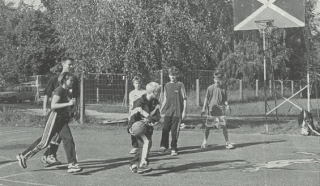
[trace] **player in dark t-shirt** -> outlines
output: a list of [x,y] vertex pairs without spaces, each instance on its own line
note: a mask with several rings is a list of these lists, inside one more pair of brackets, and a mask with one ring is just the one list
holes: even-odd
[[[58,147],[61,142],[61,138],[57,133],[52,139],[52,140],[46,151],[41,158],[41,160],[45,166],[54,165],[58,165],[62,163],[57,160],[56,152],[57,154]],[[51,77],[44,91],[43,111],[45,115],[47,112],[47,103],[49,98],[52,97],[52,94],[57,87],[59,87],[58,76],[59,78],[60,73]],[[71,89],[68,90],[73,92],[71,94],[72,98],[76,98],[76,105],[71,107],[77,107],[78,103],[77,105],[80,96],[79,85],[77,78],[74,78],[74,82]],[[72,68],[73,62],[75,60],[69,57],[63,57],[60,62],[63,68],[61,73],[65,72],[69,72],[70,68]],[[74,109],[77,110],[77,108]]]
[[69,114],[71,105],[72,107],[75,103],[75,99],[70,97],[71,96],[68,90],[71,88],[74,80],[73,74],[69,72],[62,72],[58,79],[60,86],[54,90],[51,105],[52,108],[48,115],[43,133],[43,135],[32,144],[24,151],[16,156],[18,160],[21,167],[25,169],[27,168],[27,160],[32,157],[40,151],[48,146],[52,138],[57,132],[63,141],[68,163],[68,172],[71,173],[78,172],[82,170],[82,168],[78,166],[74,140],[69,126],[70,116]]

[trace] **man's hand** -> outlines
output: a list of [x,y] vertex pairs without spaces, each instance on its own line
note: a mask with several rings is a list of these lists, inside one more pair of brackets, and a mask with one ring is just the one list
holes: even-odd
[[69,103],[69,106],[71,106],[75,105],[76,101],[75,98],[73,98],[69,101],[68,105]]
[[231,113],[231,109],[229,105],[226,105],[225,109],[226,111]]
[[185,112],[182,112],[182,118],[180,119],[185,119],[186,117],[186,116]]

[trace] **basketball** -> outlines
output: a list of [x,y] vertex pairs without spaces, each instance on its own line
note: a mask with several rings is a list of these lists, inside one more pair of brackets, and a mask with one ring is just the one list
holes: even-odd
[[138,121],[134,123],[133,123],[132,127],[130,129],[131,134],[136,137],[140,136],[145,134],[147,129],[146,125],[147,123],[143,121]]

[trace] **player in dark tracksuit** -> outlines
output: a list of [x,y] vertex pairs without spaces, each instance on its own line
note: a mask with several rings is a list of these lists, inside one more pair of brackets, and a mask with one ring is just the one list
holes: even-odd
[[171,67],[169,70],[169,74],[170,82],[166,83],[164,89],[164,96],[162,105],[161,110],[161,114],[164,115],[162,134],[159,153],[162,154],[168,150],[169,146],[169,134],[171,130],[172,139],[171,144],[171,155],[174,156],[178,155],[178,151],[177,144],[179,135],[180,127],[181,120],[185,118],[186,104],[186,98],[187,100],[184,84],[176,80],[176,78],[179,74],[179,70],[175,67]]
[[69,165],[68,166],[68,172],[78,172],[82,170],[77,164],[77,160],[75,148],[75,144],[71,132],[70,128],[68,124],[70,117],[71,106],[75,105],[75,98],[72,99],[68,90],[68,89],[72,88],[73,80],[73,75],[68,72],[64,72],[59,76],[58,81],[60,85],[53,93],[53,97],[51,103],[51,110],[48,115],[42,137],[38,139],[30,146],[23,152],[17,155],[17,159],[19,160],[19,163],[22,168],[27,168],[26,161],[40,151],[48,146],[53,136],[57,133],[59,134],[63,141],[64,147]]
[[[51,77],[44,91],[44,114],[46,114],[47,100],[51,97],[53,92],[59,85],[58,78],[61,73],[65,72],[69,72],[70,68],[72,68],[74,59],[73,59],[69,57],[62,57],[60,61],[60,62],[62,66],[62,72]],[[41,160],[46,166],[51,165],[58,165],[62,163],[57,160],[57,155],[56,155],[58,148],[58,147],[61,142],[61,137],[57,134],[55,134],[52,139],[51,143],[49,144],[48,148],[41,158]],[[77,103],[80,96],[79,89],[78,81],[76,77],[74,77],[74,82],[71,89],[68,90],[73,92],[71,92],[71,97],[76,99],[76,106],[78,105]]]
[[147,129],[146,133],[137,137],[138,145],[138,150],[135,155],[135,157],[131,160],[130,164],[130,168],[133,172],[142,173],[147,172],[152,170],[148,165],[149,163],[148,156],[152,143],[153,126],[160,118],[160,107],[159,103],[158,98],[160,94],[160,85],[154,82],[150,82],[152,83],[147,84],[146,89],[147,93],[143,95],[135,101],[134,101],[132,110],[131,110],[129,119],[128,128],[129,134],[133,123],[137,121],[143,120],[147,122]]

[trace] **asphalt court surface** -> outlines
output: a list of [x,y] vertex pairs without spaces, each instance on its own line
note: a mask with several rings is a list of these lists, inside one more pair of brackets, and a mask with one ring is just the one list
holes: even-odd
[[[150,165],[154,171],[140,175],[132,173],[129,169],[129,161],[134,156],[129,154],[131,140],[125,129],[107,130],[90,130],[72,129],[76,145],[79,164],[84,170],[79,173],[73,174],[67,173],[66,166],[56,167],[43,167],[40,158],[44,150],[27,161],[28,169],[23,169],[19,166],[15,156],[27,148],[35,140],[42,135],[43,128],[13,127],[0,127],[0,185],[95,185],[269,185],[320,185],[320,137],[305,137],[298,135],[229,134],[230,141],[235,143],[236,149],[230,150],[225,149],[222,130],[217,133],[211,133],[208,140],[209,148],[203,151],[199,148],[203,139],[203,132],[181,131],[179,139],[179,156],[161,155],[156,154],[160,143],[161,131],[155,131],[153,137],[153,145],[151,150]],[[58,159],[65,163],[66,157],[62,144],[58,151]]]

